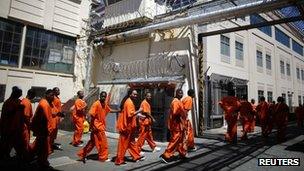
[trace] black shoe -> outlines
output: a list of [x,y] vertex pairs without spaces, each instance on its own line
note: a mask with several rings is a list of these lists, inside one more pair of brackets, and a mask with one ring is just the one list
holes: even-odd
[[60,146],[62,145],[57,144],[53,144],[53,148],[54,150],[58,150],[63,151],[62,147]]

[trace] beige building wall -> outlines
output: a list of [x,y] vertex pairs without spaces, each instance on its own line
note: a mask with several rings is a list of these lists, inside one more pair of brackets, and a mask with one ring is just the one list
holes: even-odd
[[[0,0],[0,17],[3,18],[19,22],[25,25],[23,31],[24,35],[27,26],[31,26],[42,29],[76,38],[80,33],[84,26],[84,22],[88,21],[90,1],[82,0]],[[84,66],[77,63],[73,64],[82,66],[83,68],[75,67],[74,73],[68,74],[56,72],[43,71],[23,68],[21,64],[23,56],[21,51],[19,59],[19,64],[17,67],[13,67],[0,65],[0,84],[6,84],[5,99],[7,99],[10,95],[12,86],[19,86],[23,91],[23,98],[26,94],[27,90],[33,86],[38,87],[52,88],[56,86],[61,89],[61,98],[63,103],[74,96],[75,92],[79,90],[74,88],[75,84],[75,75],[80,72],[82,72]],[[79,52],[75,52],[75,58],[85,58],[86,55],[79,54]],[[83,60],[74,60],[77,62],[83,62]],[[0,109],[2,104],[0,103]]]

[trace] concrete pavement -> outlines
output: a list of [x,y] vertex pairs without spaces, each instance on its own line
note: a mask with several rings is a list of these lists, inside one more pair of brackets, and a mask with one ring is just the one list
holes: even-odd
[[[260,128],[256,127],[255,132],[250,134],[249,135],[249,140],[245,141],[239,141],[238,144],[227,144],[224,139],[225,128],[214,129],[205,131],[204,136],[200,138],[195,138],[195,142],[198,149],[196,152],[190,152],[188,160],[181,161],[177,160],[171,163],[167,164],[162,163],[159,157],[163,152],[168,144],[166,143],[158,143],[156,144],[162,148],[160,152],[152,153],[147,144],[144,147],[145,151],[146,160],[141,162],[136,163],[127,160],[127,165],[123,166],[117,166],[112,162],[98,162],[96,149],[93,150],[85,164],[78,160],[76,154],[80,147],[74,147],[68,144],[70,143],[73,132],[60,131],[57,141],[61,143],[64,150],[62,151],[56,151],[50,155],[49,160],[51,164],[56,170],[77,171],[85,170],[92,171],[123,170],[175,170],[173,171],[182,170],[235,170],[239,171],[246,170],[302,170],[304,169],[304,139],[303,130],[296,129],[295,124],[290,124],[288,128],[287,141],[280,144],[276,144],[275,131],[271,134],[267,141],[260,137]],[[257,166],[257,159],[262,157],[279,158],[286,157],[295,157],[300,158],[300,166],[286,167],[278,166],[267,167]],[[116,156],[117,140],[117,134],[108,133],[108,140],[110,156],[111,158]],[[11,170],[12,167],[21,168],[13,164],[0,170]],[[89,134],[85,134],[83,137],[85,144],[89,139]],[[241,127],[238,127],[238,135],[240,135]],[[33,170],[34,167],[29,167],[29,170]]]

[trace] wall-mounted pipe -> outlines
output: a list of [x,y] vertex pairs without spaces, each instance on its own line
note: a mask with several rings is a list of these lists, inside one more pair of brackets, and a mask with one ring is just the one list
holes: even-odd
[[265,12],[270,11],[290,5],[294,5],[298,0],[275,0],[269,1],[261,0],[256,2],[250,3],[244,5],[236,6],[216,11],[194,15],[186,17],[160,23],[148,25],[148,26],[124,32],[103,37],[101,38],[105,41],[112,41],[145,35],[153,31],[158,30],[163,30],[185,26],[195,24],[206,24],[212,22],[216,22],[223,21],[229,19],[259,12]]

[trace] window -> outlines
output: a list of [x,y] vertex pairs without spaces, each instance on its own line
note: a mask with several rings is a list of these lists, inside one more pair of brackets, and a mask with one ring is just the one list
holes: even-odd
[[281,74],[285,74],[284,61],[280,61],[280,68]]
[[261,97],[264,96],[264,91],[262,90],[258,90],[258,99],[259,101]]
[[22,34],[22,27],[24,26],[16,22],[10,21],[4,19],[0,19],[0,64],[3,65],[17,66],[18,64],[20,49]]
[[269,91],[267,91],[267,100],[268,102],[272,102],[273,100],[273,92]]
[[28,30],[26,34],[25,50],[24,52],[23,67],[37,69],[59,72],[72,73],[73,71],[73,67],[74,55],[76,43],[74,38],[51,32],[31,27],[28,27]]
[[301,96],[298,96],[298,104],[302,104]]
[[243,43],[236,41],[235,40],[235,45],[236,55],[236,59],[241,60],[243,60],[243,54],[244,56],[243,51]]
[[282,31],[280,29],[276,28],[275,29],[275,38],[276,40],[284,45],[289,48],[290,46],[290,37]]
[[271,56],[268,54],[266,54],[266,69],[271,70]]
[[[250,24],[256,24],[264,22],[268,21],[259,15],[257,14],[253,14],[255,15],[251,15],[250,18]],[[259,27],[258,29],[267,35],[271,37],[272,35],[272,33],[271,26],[266,26],[262,27]]]
[[0,103],[4,102],[4,97],[5,99],[4,95],[5,96],[6,85],[2,84],[0,84]]
[[221,35],[221,54],[223,55],[230,56],[230,38],[225,36]]
[[168,0],[167,3],[167,5],[171,6],[173,9],[177,9],[182,7],[187,6],[191,4],[192,4],[198,0]]
[[300,79],[300,69],[298,68],[296,68],[296,71],[297,79],[301,80]]
[[262,52],[258,50],[256,51],[257,55],[256,53],[257,57],[257,66],[262,67],[263,67],[263,61]]
[[304,79],[304,70],[301,70],[301,77],[303,81]]
[[292,47],[293,51],[294,51],[302,56],[303,56],[303,46],[302,46],[294,40],[292,40]]
[[290,68],[290,64],[288,63],[286,63],[286,72],[287,76],[290,76],[291,74]]
[[110,5],[116,3],[120,1],[123,1],[121,0],[108,0],[107,3],[108,1],[108,5]]

